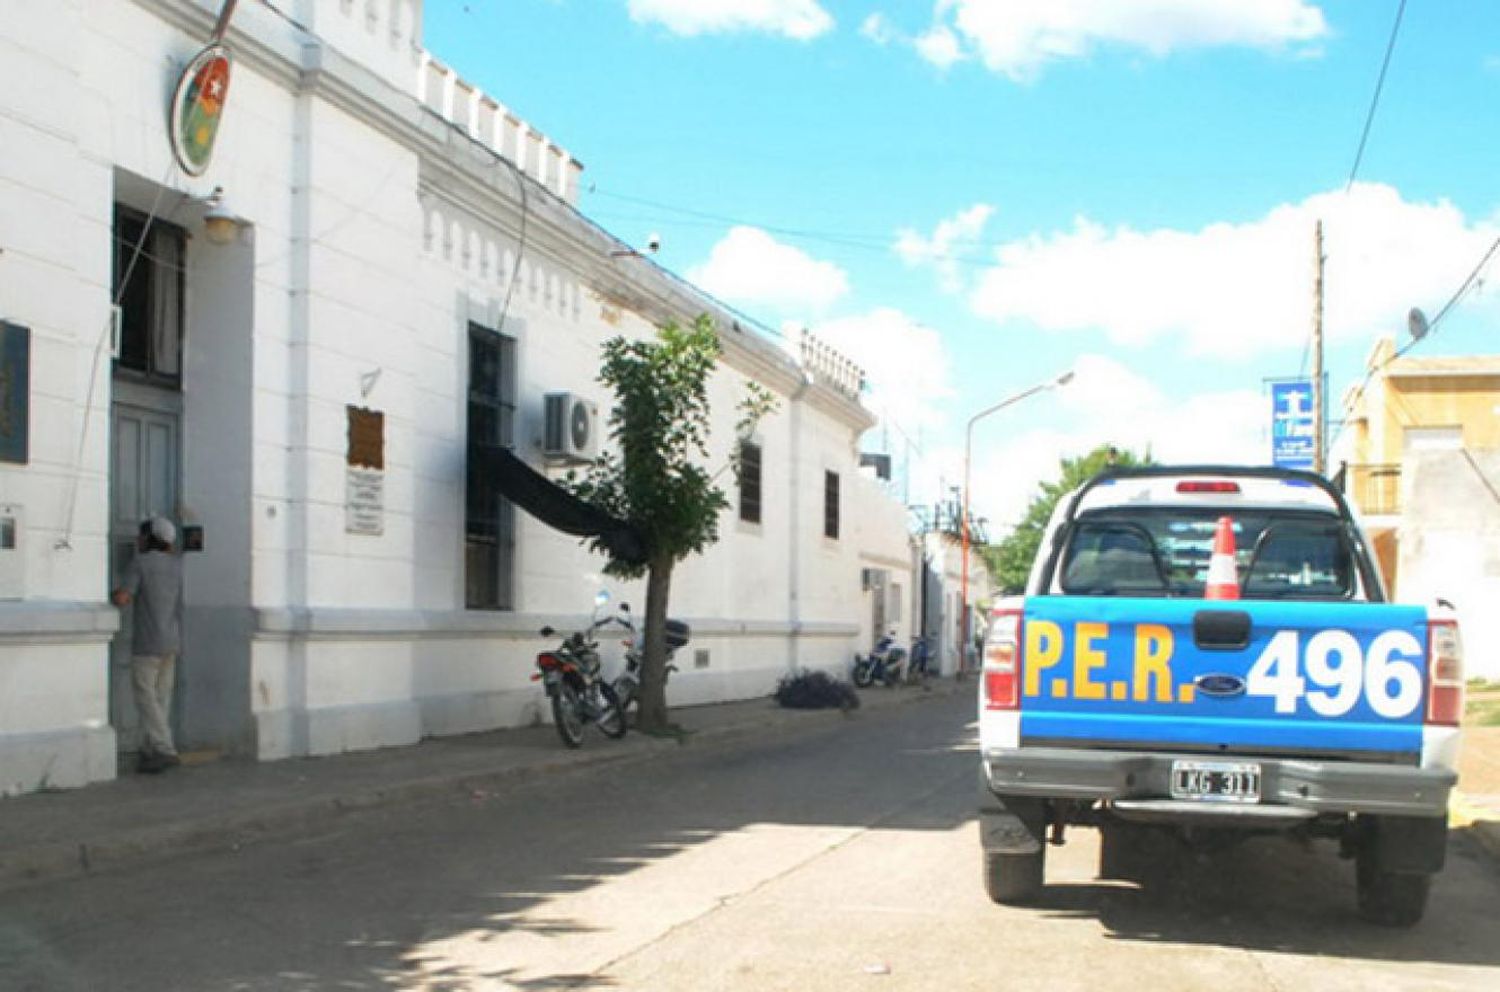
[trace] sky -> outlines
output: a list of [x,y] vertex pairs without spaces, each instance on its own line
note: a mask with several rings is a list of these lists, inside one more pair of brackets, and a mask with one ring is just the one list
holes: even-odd
[[[519,0],[426,0],[425,47],[585,164],[579,209],[628,244],[661,240],[654,259],[788,341],[807,327],[866,369],[866,403],[882,420],[861,444],[893,454],[900,498],[929,503],[962,482],[966,426],[976,413],[1072,369],[1072,382],[1013,403],[973,425],[971,505],[1001,536],[1060,462],[1106,442],[1165,461],[1269,462],[1269,380],[1310,373],[1316,221],[1324,222],[1326,348],[1332,441],[1338,442],[1339,397],[1364,379],[1366,358],[1381,335],[1405,344],[1410,308],[1440,314],[1500,235],[1500,4],[1460,0],[1407,0],[1382,0]],[[1492,261],[1411,355],[1500,354],[1500,261]]]

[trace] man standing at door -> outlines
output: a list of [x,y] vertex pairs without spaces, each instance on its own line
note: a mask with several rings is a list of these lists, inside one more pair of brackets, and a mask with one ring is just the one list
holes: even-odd
[[167,518],[155,516],[141,523],[138,551],[126,567],[119,586],[110,596],[117,608],[134,604],[131,668],[135,702],[141,719],[143,738],[140,750],[140,771],[155,774],[180,763],[171,735],[169,716],[175,678],[175,667],[181,644],[182,572],[181,559],[172,552],[177,530]]

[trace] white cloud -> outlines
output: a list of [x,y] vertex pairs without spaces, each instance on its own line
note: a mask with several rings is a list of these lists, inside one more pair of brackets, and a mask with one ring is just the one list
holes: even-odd
[[709,292],[736,304],[765,306],[785,312],[822,311],[848,292],[848,280],[844,271],[833,263],[816,260],[799,249],[779,242],[761,229],[738,225],[714,246],[707,261],[687,272],[687,278]]
[[941,276],[944,288],[951,292],[958,292],[963,286],[955,249],[961,252],[966,242],[971,243],[978,240],[994,211],[992,206],[983,203],[974,205],[939,223],[929,238],[909,229],[903,229],[898,234],[895,251],[908,266],[915,267],[927,264],[933,265]]
[[894,421],[896,427],[914,439],[918,432],[936,429],[945,422],[939,407],[953,396],[948,355],[941,334],[895,309],[881,308],[867,313],[818,323],[810,329],[819,338],[848,357],[864,370],[869,389],[866,405],[880,417]]
[[871,14],[862,22],[859,33],[864,37],[882,46],[886,45],[897,39],[898,35],[886,17],[879,12]]
[[673,33],[684,36],[739,31],[757,31],[781,35],[796,40],[810,40],[832,29],[835,20],[814,0],[629,0],[628,7],[631,18],[636,21],[660,23]]
[[946,71],[953,65],[964,60],[966,56],[958,37],[948,26],[939,24],[915,38],[913,43],[919,55],[926,61]]
[[1314,224],[1321,217],[1325,226],[1325,331],[1330,341],[1355,340],[1401,329],[1411,305],[1440,305],[1496,233],[1493,223],[1470,224],[1451,202],[1409,203],[1389,186],[1358,183],[1347,197],[1341,192],[1313,196],[1301,203],[1277,207],[1261,219],[1242,224],[1217,223],[1196,231],[1108,229],[1080,217],[1071,231],[1031,237],[1004,245],[996,253],[997,266],[984,272],[970,300],[975,313],[999,322],[1028,321],[1049,332],[1101,331],[1118,344],[1137,347],[1163,339],[1180,338],[1190,353],[1236,359],[1267,351],[1301,348],[1311,330]]
[[[1329,31],[1320,7],[1308,0],[1098,0],[936,0],[934,28],[951,30],[958,52],[972,51],[990,69],[1019,80],[1032,77],[1049,61],[1086,56],[1098,45],[1118,45],[1161,57],[1182,49],[1223,46],[1303,50]],[[940,65],[953,54],[939,45],[922,54]]]
[[[1082,455],[1105,443],[1168,463],[1266,464],[1270,456],[1265,428],[1268,413],[1266,396],[1255,390],[1239,390],[1170,399],[1148,376],[1101,355],[1086,355],[1077,359],[1075,380],[1062,390],[1033,397],[976,425],[971,473],[971,498],[975,514],[989,519],[991,537],[1000,537],[1019,521],[1041,483],[1057,480],[1061,459]],[[1026,430],[1026,423],[1042,418],[1059,421],[1060,427]]]

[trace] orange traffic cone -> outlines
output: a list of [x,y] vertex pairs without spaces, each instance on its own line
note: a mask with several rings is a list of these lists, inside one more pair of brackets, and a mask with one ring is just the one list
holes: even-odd
[[1240,598],[1240,594],[1235,561],[1236,551],[1232,520],[1227,515],[1218,518],[1204,594],[1204,599],[1217,600],[1236,600]]

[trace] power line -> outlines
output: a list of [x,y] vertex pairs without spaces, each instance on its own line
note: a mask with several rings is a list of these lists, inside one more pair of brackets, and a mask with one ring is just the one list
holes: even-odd
[[1429,323],[1429,333],[1434,329],[1478,279],[1480,273],[1491,258],[1500,247],[1500,237],[1496,237],[1470,274]]
[[[1369,369],[1349,402],[1357,402],[1363,395],[1370,381],[1375,375],[1406,354],[1437,327],[1453,308],[1467,293],[1475,283],[1486,265],[1500,247],[1500,236],[1497,236],[1464,281],[1450,297],[1433,319],[1429,321],[1427,332],[1420,338],[1415,337],[1393,353],[1380,364]],[[1339,423],[1341,427],[1330,443],[1330,448],[1338,441],[1349,421],[1347,417]]]
[[[1344,189],[1344,195],[1347,200],[1359,170],[1382,94],[1385,81],[1403,18],[1407,0],[1399,0],[1396,14],[1388,40],[1375,87],[1363,125],[1355,156]],[[1305,377],[1313,336],[1311,332],[1304,348],[1299,366],[1298,378]]]
[[1351,188],[1359,169],[1382,93],[1385,80],[1401,25],[1407,0],[1399,0],[1398,8],[1387,45],[1375,88],[1363,127],[1356,154],[1346,185],[1345,192]]

